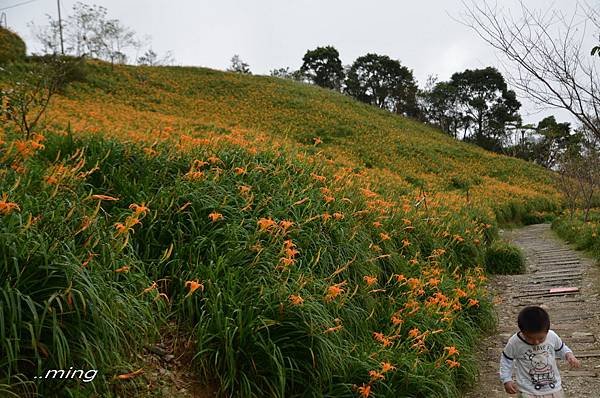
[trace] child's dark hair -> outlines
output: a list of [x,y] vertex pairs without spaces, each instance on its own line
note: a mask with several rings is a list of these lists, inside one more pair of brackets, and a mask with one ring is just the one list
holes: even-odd
[[549,314],[542,308],[538,306],[528,306],[521,310],[518,316],[518,326],[521,331],[528,332],[537,332],[548,331],[550,327],[550,323]]

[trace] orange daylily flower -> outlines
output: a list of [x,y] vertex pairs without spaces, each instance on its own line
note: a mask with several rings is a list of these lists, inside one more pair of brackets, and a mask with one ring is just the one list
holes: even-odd
[[145,202],[142,202],[141,206],[134,203],[129,206],[129,209],[133,210],[135,215],[146,214],[149,209],[149,208],[145,206]]
[[363,278],[363,279],[368,286],[370,286],[376,283],[377,283],[377,278],[373,276],[365,275]]
[[129,272],[130,268],[130,266],[126,266],[128,265],[121,267],[115,270],[116,273],[125,273]]
[[212,157],[208,157],[208,161],[213,164],[220,162],[222,161],[217,157],[215,156],[210,156]]
[[420,332],[418,328],[414,328],[410,330],[408,334],[409,337],[416,338],[418,335],[419,337]]
[[0,214],[9,215],[13,210],[17,209],[16,210],[20,211],[20,208],[16,203],[7,201],[8,195],[9,194],[3,193],[2,198],[0,202]]
[[257,223],[262,231],[265,231],[270,229],[276,225],[277,225],[275,221],[273,219],[269,218],[260,218],[257,222]]
[[335,212],[333,215],[333,217],[337,220],[342,220],[344,218],[344,214],[339,212]]
[[151,286],[148,287],[143,290],[143,293],[147,293],[151,291],[152,290],[156,289],[158,286],[156,282],[154,281]]
[[363,383],[362,387],[358,387],[358,392],[359,392],[361,397],[364,398],[368,398],[370,395],[371,389],[371,385],[366,385]]
[[217,212],[212,212],[207,216],[212,220],[210,221],[215,222],[219,220],[224,218],[222,214]]
[[288,267],[294,264],[296,260],[292,259],[294,258],[289,258],[283,257],[281,258],[280,259],[280,263],[282,263],[284,267]]
[[381,239],[385,241],[385,240],[389,240],[391,239],[389,235],[385,233],[382,232],[379,234]]
[[327,204],[328,203],[335,201],[335,197],[331,196],[324,195],[324,200]]
[[288,297],[290,301],[293,305],[301,305],[304,303],[304,299],[299,295],[293,295],[293,294]]
[[430,278],[428,282],[429,285],[432,286],[436,287],[441,282],[440,279],[436,278]]
[[391,364],[387,362],[381,362],[382,372],[383,373],[385,373],[389,371],[396,370],[396,367]]
[[380,332],[373,332],[373,336],[375,340],[383,344],[384,347],[387,347],[391,345],[392,343],[392,341],[382,333]]
[[477,306],[479,305],[479,301],[475,299],[470,298],[468,301],[468,302],[467,306],[469,307],[473,306]]
[[327,301],[331,301],[345,291],[342,287],[347,282],[345,281],[342,282],[328,287],[326,297],[325,295],[325,300]]
[[246,169],[242,167],[236,167],[235,169],[234,167],[234,172],[239,175],[246,174]]
[[421,286],[421,282],[419,279],[415,278],[409,278],[407,281],[408,284],[411,290],[415,290],[419,287]]
[[378,194],[374,192],[369,189],[365,188],[361,188],[360,191],[368,198],[374,197],[378,196]]
[[284,230],[286,230],[292,226],[294,225],[294,221],[282,220],[279,222],[280,227]]
[[371,379],[371,381],[375,381],[385,379],[385,376],[379,372],[375,370],[372,370],[368,372]]
[[333,217],[328,213],[324,213],[322,216],[323,220],[326,221],[327,221]]
[[383,227],[382,226],[383,224],[382,223],[378,221],[375,221],[371,224],[377,228]]
[[326,177],[324,176],[318,175],[314,173],[309,174],[316,180],[320,182],[324,182],[326,181]]
[[448,359],[445,361],[449,366],[450,368],[459,367],[460,367],[460,363],[456,361]]
[[191,295],[195,290],[200,289],[202,292],[204,289],[204,285],[200,283],[196,280],[192,281],[186,281],[185,283],[185,287],[189,289],[188,295]]
[[128,230],[128,229],[124,224],[120,223],[116,223],[115,226],[115,227],[117,231],[117,236],[121,234],[125,234]]
[[459,355],[459,351],[457,350],[455,346],[451,346],[447,347],[443,347],[445,348],[443,349],[448,351],[447,355],[450,356],[455,355]]
[[287,248],[287,246],[284,250],[286,255],[288,258],[292,258],[293,257],[299,253],[299,251],[293,248]]
[[286,249],[290,249],[296,246],[292,241],[291,239],[288,239],[284,241],[284,246]]
[[193,163],[192,168],[197,170],[198,169],[202,168],[204,166],[209,164],[208,162],[196,159]]

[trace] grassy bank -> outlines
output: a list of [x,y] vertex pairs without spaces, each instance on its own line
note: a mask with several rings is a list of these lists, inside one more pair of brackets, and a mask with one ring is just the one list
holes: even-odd
[[598,259],[600,259],[600,209],[591,209],[588,222],[584,222],[584,216],[583,211],[579,210],[572,216],[565,214],[558,218],[553,222],[552,227],[558,234],[562,238],[575,245],[578,250],[584,250],[588,252]]
[[[29,142],[8,140],[3,144],[2,175],[2,257],[7,267],[2,268],[3,325],[2,353],[3,384],[14,384],[19,378],[30,381],[45,370],[75,366],[99,368],[98,379],[88,385],[65,382],[60,385],[74,396],[85,396],[89,390],[105,393],[123,388],[113,377],[136,369],[135,355],[142,345],[155,339],[159,326],[169,318],[190,325],[197,345],[194,366],[208,378],[217,378],[222,389],[241,396],[356,395],[359,387],[371,386],[376,395],[459,396],[458,387],[476,375],[470,351],[480,329],[490,326],[489,307],[482,288],[481,249],[491,238],[489,220],[474,212],[433,220],[411,206],[381,206],[385,200],[376,193],[339,182],[353,175],[340,176],[274,151],[252,155],[239,146],[200,147],[185,155],[159,146],[155,155],[115,141],[49,135]],[[44,394],[51,394],[48,382],[36,382]]]
[[[75,83],[53,100],[41,135],[23,141],[8,123],[0,133],[0,238],[2,321],[0,351],[0,390],[20,397],[35,389],[45,396],[158,396],[141,373],[143,347],[156,342],[167,324],[176,324],[193,341],[190,365],[201,380],[211,381],[225,396],[369,396],[456,397],[477,375],[472,351],[480,333],[493,327],[494,321],[485,284],[484,255],[497,236],[498,223],[521,223],[557,208],[558,198],[548,173],[541,168],[458,142],[424,125],[367,106],[330,91],[273,78],[239,75],[198,68],[139,68],[90,63],[86,81]],[[52,382],[33,378],[46,370],[71,367],[99,370],[91,384],[75,380]]]

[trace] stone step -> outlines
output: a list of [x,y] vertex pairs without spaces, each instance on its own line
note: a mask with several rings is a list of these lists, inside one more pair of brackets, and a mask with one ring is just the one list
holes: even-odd
[[582,263],[578,260],[564,261],[538,261],[540,260],[536,261],[535,262],[536,265],[544,266],[555,265],[577,265]]
[[562,270],[557,270],[537,272],[531,274],[530,278],[537,279],[545,277],[564,277],[569,276],[567,277],[577,276],[581,276],[584,274],[580,271],[572,271],[561,269]]

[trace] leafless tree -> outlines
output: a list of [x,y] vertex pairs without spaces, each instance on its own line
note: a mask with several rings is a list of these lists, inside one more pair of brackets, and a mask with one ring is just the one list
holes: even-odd
[[583,148],[579,151],[566,151],[561,157],[557,171],[558,186],[564,195],[572,217],[576,208],[583,208],[584,216],[584,222],[588,221],[591,208],[594,207],[596,198],[600,189],[600,140],[593,134],[584,128],[582,133],[585,138]]
[[42,59],[24,71],[16,70],[4,70],[10,76],[9,83],[0,89],[0,121],[4,121],[15,126],[22,134],[25,139],[29,139],[35,131],[46,111],[51,99],[69,83],[69,73],[72,69],[75,61],[70,61],[57,56],[52,56]]
[[551,7],[541,11],[530,9],[520,0],[520,15],[516,17],[509,11],[498,8],[498,4],[492,4],[488,1],[463,0],[465,11],[459,21],[471,28],[484,40],[503,54],[514,67],[514,72],[508,74],[509,83],[528,97],[538,105],[565,109],[575,116],[585,128],[592,132],[594,136],[600,137],[600,93],[598,69],[600,58],[590,55],[592,45],[588,44],[591,39],[597,39],[600,32],[600,10],[586,3],[578,2],[572,15],[568,16]]

